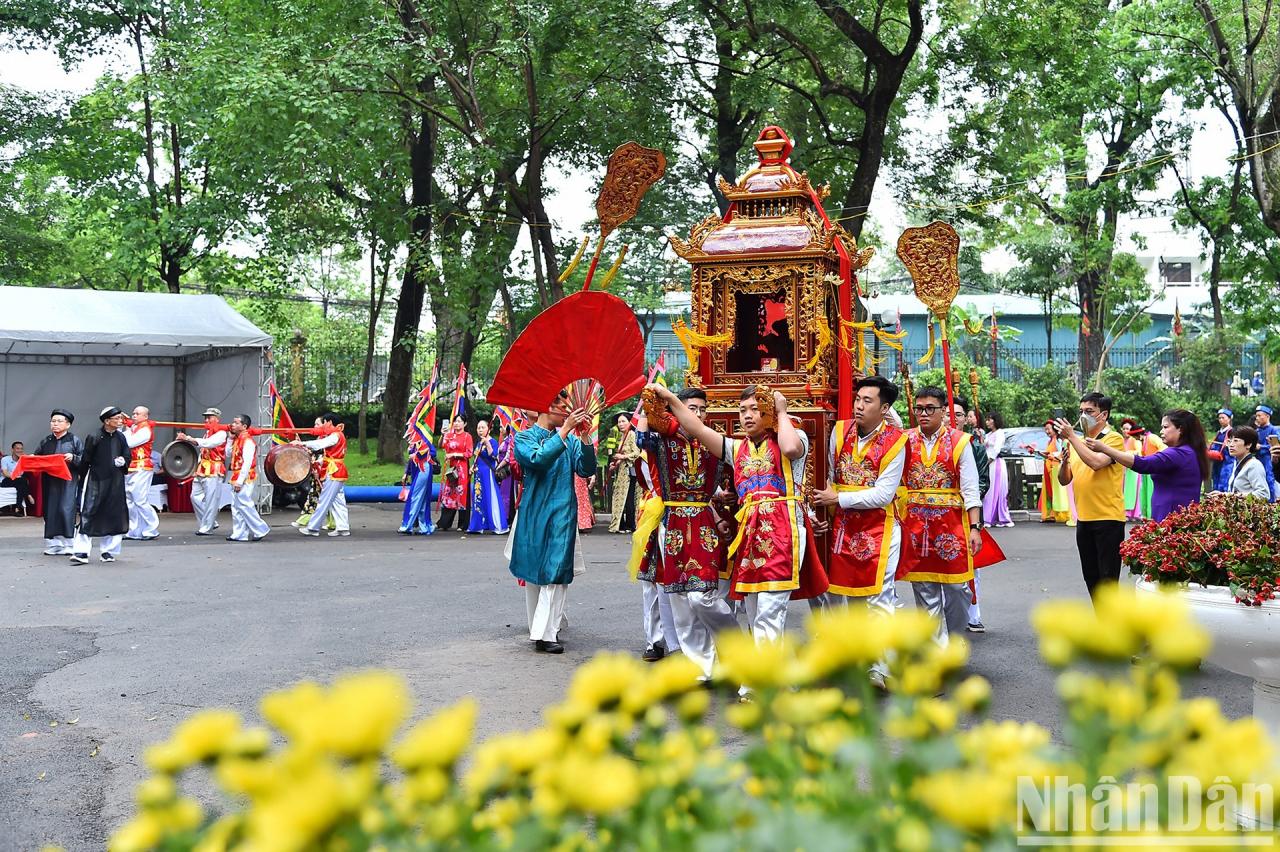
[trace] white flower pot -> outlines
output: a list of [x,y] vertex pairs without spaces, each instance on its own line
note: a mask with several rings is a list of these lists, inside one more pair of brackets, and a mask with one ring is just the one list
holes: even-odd
[[[1254,682],[1253,716],[1266,727],[1274,743],[1280,743],[1280,601],[1273,600],[1256,607],[1237,603],[1228,587],[1188,585],[1181,587],[1180,594],[1188,603],[1198,623],[1209,632],[1213,643],[1207,660],[1234,673],[1252,678]],[[1139,579],[1135,587],[1139,593],[1160,594],[1159,584]],[[1257,821],[1245,813],[1240,813],[1241,824],[1257,827]]]

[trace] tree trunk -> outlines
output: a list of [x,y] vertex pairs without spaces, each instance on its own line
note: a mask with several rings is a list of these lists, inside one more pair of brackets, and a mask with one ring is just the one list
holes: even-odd
[[1090,269],[1077,277],[1076,286],[1081,308],[1081,326],[1079,335],[1078,358],[1080,374],[1079,382],[1081,389],[1087,386],[1089,377],[1099,368],[1105,343],[1106,331],[1100,296],[1102,284],[1100,272]]
[[[393,336],[383,406],[384,427],[379,431],[378,460],[398,463],[403,457],[400,430],[394,426],[407,418],[415,352],[428,276],[432,274],[430,252],[432,241],[434,190],[434,171],[438,130],[435,117],[425,112],[419,119],[419,128],[410,142],[411,190],[414,215],[412,220],[409,253],[393,326]],[[425,84],[428,89],[434,87],[433,79]]]

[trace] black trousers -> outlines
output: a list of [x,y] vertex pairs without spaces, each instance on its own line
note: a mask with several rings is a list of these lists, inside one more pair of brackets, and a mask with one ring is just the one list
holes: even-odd
[[0,479],[0,487],[10,487],[15,489],[17,498],[16,510],[21,511],[25,513],[28,507],[27,504],[30,494],[30,488],[26,476],[20,476],[15,479],[6,478]]
[[1076,530],[1076,541],[1081,563],[1083,578],[1092,599],[1101,583],[1118,581],[1121,573],[1120,547],[1125,538],[1125,521],[1100,520],[1096,521],[1079,521]]
[[465,532],[469,529],[470,514],[470,510],[466,509],[459,510],[450,508],[442,508],[438,525],[438,530],[450,530],[453,526],[456,515],[458,518],[458,529]]

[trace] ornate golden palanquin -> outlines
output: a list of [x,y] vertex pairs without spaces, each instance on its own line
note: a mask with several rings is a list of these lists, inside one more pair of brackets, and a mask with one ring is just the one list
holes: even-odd
[[824,213],[821,203],[829,188],[812,186],[806,174],[795,171],[787,161],[793,145],[780,127],[766,127],[754,145],[760,163],[733,185],[721,178],[720,189],[732,205],[724,217],[714,214],[693,227],[688,241],[671,237],[672,248],[692,266],[691,314],[686,332],[677,326],[691,358],[686,383],[704,387],[710,402],[709,420],[727,433],[737,432],[737,405],[744,386],[763,382],[785,394],[790,412],[799,418],[810,438],[812,462],[806,472],[806,485],[825,482],[826,440],[836,415],[847,417],[855,373],[848,354],[840,345],[840,320],[854,320],[858,297],[855,273],[869,261],[872,249],[859,251],[852,236]]

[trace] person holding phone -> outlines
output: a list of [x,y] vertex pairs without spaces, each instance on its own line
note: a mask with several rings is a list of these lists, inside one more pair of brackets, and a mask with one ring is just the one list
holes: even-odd
[[1119,464],[1136,472],[1149,476],[1153,486],[1149,518],[1160,522],[1172,512],[1199,501],[1203,485],[1209,481],[1211,469],[1207,452],[1207,439],[1202,425],[1194,413],[1185,409],[1171,409],[1162,416],[1161,439],[1166,448],[1149,455],[1112,448],[1094,439],[1087,439],[1085,443],[1093,451],[1103,453]]
[[1111,450],[1124,452],[1123,436],[1108,427],[1113,401],[1101,393],[1094,392],[1082,396],[1079,405],[1079,419],[1084,435],[1077,434],[1073,424],[1060,417],[1054,423],[1054,430],[1059,438],[1067,441],[1066,456],[1058,471],[1058,481],[1061,486],[1073,485],[1077,515],[1076,542],[1080,556],[1083,579],[1092,599],[1101,583],[1119,581],[1121,569],[1120,546],[1125,538],[1125,509],[1123,495],[1124,470],[1109,455],[1090,448],[1085,442],[1089,438]]

